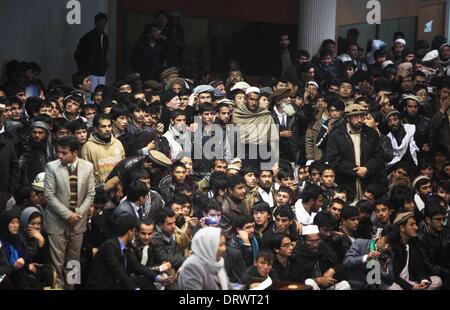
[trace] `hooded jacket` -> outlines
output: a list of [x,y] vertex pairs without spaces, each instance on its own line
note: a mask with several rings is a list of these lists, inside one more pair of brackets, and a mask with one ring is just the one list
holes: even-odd
[[[19,219],[20,215],[16,210],[11,209],[4,211],[0,214],[0,240],[8,261],[11,266],[20,258],[24,258],[25,252],[25,247],[22,239],[19,233],[14,235],[10,234],[8,227],[10,222],[15,218]],[[25,264],[23,268],[28,268],[28,262],[29,261],[25,260]]]
[[43,214],[38,208],[34,207],[26,207],[23,211],[20,217],[20,237],[23,242],[25,250],[25,254],[26,260],[32,263],[37,263],[41,264],[50,265],[51,263],[49,244],[47,236],[42,230],[40,232],[44,238],[45,242],[42,248],[39,247],[39,243],[37,239],[33,238],[29,238],[27,235],[27,227],[33,214],[38,213],[41,217],[43,223]]
[[112,170],[121,160],[125,158],[125,151],[122,144],[118,139],[111,137],[110,142],[103,142],[98,138],[97,134],[93,133],[82,149],[81,154],[81,158],[91,162],[94,166],[94,176],[96,185],[104,183]]

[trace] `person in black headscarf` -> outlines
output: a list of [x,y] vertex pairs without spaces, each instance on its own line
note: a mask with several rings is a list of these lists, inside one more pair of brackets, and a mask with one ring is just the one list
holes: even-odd
[[8,263],[12,269],[11,276],[10,278],[13,284],[14,288],[19,289],[19,283],[26,273],[26,271],[29,267],[25,259],[25,247],[20,237],[19,232],[20,225],[19,214],[16,210],[5,210],[0,215],[0,241],[5,252]]

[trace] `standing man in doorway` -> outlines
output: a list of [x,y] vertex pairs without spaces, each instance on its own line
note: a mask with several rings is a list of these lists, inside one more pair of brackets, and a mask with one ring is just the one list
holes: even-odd
[[107,54],[109,46],[109,39],[105,31],[106,26],[108,19],[107,15],[103,13],[98,13],[95,17],[95,28],[82,37],[80,40],[74,55],[79,71],[85,71],[91,74],[91,91],[93,94],[97,85],[106,85],[106,71],[108,68]]

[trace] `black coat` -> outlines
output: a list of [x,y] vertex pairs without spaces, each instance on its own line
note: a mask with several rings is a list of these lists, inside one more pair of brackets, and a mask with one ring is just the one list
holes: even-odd
[[[425,264],[423,254],[420,248],[417,240],[412,239],[409,243],[409,269],[408,267],[409,275],[409,280],[416,282],[420,282],[425,279],[431,282],[430,275]],[[394,245],[392,250],[394,255],[394,279],[397,284],[404,290],[410,290],[413,286],[407,282],[400,277],[400,274],[405,266],[406,265],[407,257],[406,247],[402,244]]]
[[[150,243],[148,248],[147,251],[147,256],[148,258],[146,263],[144,266],[151,268],[154,267],[159,267],[159,265],[155,263],[154,256],[154,248],[152,244]],[[144,247],[143,245],[133,244],[130,248],[134,253],[140,263],[142,260]]]
[[244,259],[239,249],[227,247],[227,249],[224,257],[225,269],[229,279],[231,283],[238,283],[248,285],[250,284],[249,277]]
[[[132,290],[138,288],[139,286],[130,276],[131,272],[137,275],[142,275],[147,279],[153,282],[156,276],[151,270],[141,265],[132,251],[125,250],[125,256],[122,256],[119,239],[113,238],[106,241],[99,249],[94,259],[93,264],[87,286],[87,289],[101,290],[116,289],[127,289]],[[125,270],[125,257],[127,267]]]
[[425,224],[422,230],[419,235],[420,245],[424,258],[424,262],[430,272],[430,275],[436,275],[440,277],[444,281],[446,285],[450,284],[450,228],[444,228],[444,231],[436,235],[430,233]]
[[253,253],[253,251],[252,246],[247,246],[243,245],[241,246],[236,239],[237,237],[233,236],[228,243],[227,247],[230,251],[235,250],[235,251],[239,251],[244,261],[247,268],[253,265],[254,260],[253,258],[255,253]]
[[176,270],[182,265],[185,259],[175,240],[166,236],[158,226],[157,231],[154,233],[152,241],[154,247],[155,253],[155,264],[161,264],[167,261],[171,263],[172,267]]
[[[261,247],[262,248],[267,250],[271,248],[271,241],[273,237],[277,232],[276,231],[276,224],[274,221],[265,231],[260,243]],[[295,223],[293,223],[289,226],[289,230],[286,232],[291,240],[292,241],[297,241],[299,237],[299,234]]]
[[306,164],[305,141],[305,137],[308,126],[314,118],[313,108],[311,104],[306,104],[300,108],[293,104],[293,106],[296,112],[293,116],[287,116],[287,126],[281,126],[277,115],[273,109],[271,110],[272,116],[276,125],[280,125],[279,131],[292,130],[292,138],[281,138],[280,136],[279,147],[280,157],[292,162],[299,164]]
[[[132,157],[127,157],[120,161],[113,169],[108,176],[106,180],[109,180],[116,176],[120,179],[120,181],[124,188],[125,191],[131,182],[131,174],[136,171],[144,169],[144,163],[146,159],[146,156],[134,156]],[[152,179],[152,184],[156,186],[158,183],[153,183]]]
[[5,137],[11,141],[13,144],[18,158],[20,156],[21,148],[21,142],[25,139],[26,129],[22,123],[17,121],[10,120],[6,120],[5,125],[4,123],[5,133]]
[[88,72],[93,75],[100,76],[104,76],[108,67],[107,56],[109,45],[109,39],[107,35],[103,32],[103,49],[101,43],[101,35],[94,30],[92,30],[82,37],[79,42],[76,50],[74,56],[79,70]]
[[334,254],[323,241],[321,243],[317,253],[312,253],[303,242],[297,242],[293,254],[292,275],[293,281],[303,283],[309,278],[313,279],[322,276],[328,269],[333,268],[336,272],[335,279],[339,282],[344,280],[344,271],[342,262],[338,261]]
[[20,177],[20,185],[30,185],[38,174],[45,171],[47,163],[55,159],[53,152],[47,145],[48,142],[42,143],[37,144],[33,142],[31,136],[23,143],[23,150],[18,160],[18,162],[21,174]]
[[18,162],[15,150],[12,142],[0,134],[0,196],[0,211],[4,210],[6,205],[7,199],[7,195],[13,193],[16,189],[18,185],[19,181],[19,169]]
[[414,135],[414,139],[417,145],[423,153],[422,148],[424,144],[430,144],[433,140],[433,132],[431,120],[423,115],[419,115],[415,118],[410,118],[405,115],[404,120],[404,124],[411,124],[416,126],[416,130]]
[[166,61],[167,51],[161,43],[162,42],[156,42],[155,46],[151,47],[149,42],[145,40],[141,40],[137,42],[133,49],[131,59],[131,66],[135,71],[140,73],[143,81],[150,80],[159,80],[161,72],[162,72]]
[[12,269],[8,261],[8,259],[4,248],[2,243],[0,241],[0,279],[2,279],[2,277],[10,275]]
[[276,275],[277,275],[278,279],[274,279],[277,280],[288,282],[292,282],[293,281],[291,269],[292,267],[292,258],[288,258],[288,263],[286,267],[283,267],[279,262],[277,258],[275,258],[273,264],[273,270]]
[[[265,64],[265,68],[263,68],[264,72],[262,73],[266,74],[270,74],[271,76],[278,77],[282,75],[282,52],[280,47],[276,47],[278,48],[273,49],[269,54],[268,62]],[[295,49],[290,47],[288,47],[288,49],[292,65],[296,63],[295,58]],[[286,70],[286,74],[287,72],[289,70]]]
[[[330,133],[327,144],[327,161],[336,169],[336,183],[346,188],[351,198],[355,197],[356,191],[356,183],[357,173],[352,170],[356,167],[355,160],[355,156],[353,143],[344,123]],[[361,133],[361,166],[368,168],[368,173],[361,181],[363,188],[373,182],[380,183],[383,176],[382,172],[385,171],[383,159],[383,154],[378,134],[375,130],[363,125]],[[387,182],[385,179],[382,184]]]
[[352,246],[352,242],[350,238],[346,235],[342,236],[337,236],[333,243],[333,249],[334,249],[337,256],[338,260],[342,262],[344,258],[346,253],[350,248]]

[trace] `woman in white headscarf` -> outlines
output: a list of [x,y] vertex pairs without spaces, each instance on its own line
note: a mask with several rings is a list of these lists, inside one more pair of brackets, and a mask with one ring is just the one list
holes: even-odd
[[220,228],[212,227],[207,227],[199,230],[195,235],[192,241],[192,254],[183,264],[180,268],[179,276],[177,281],[179,290],[229,290],[229,285],[228,278],[224,266],[224,261],[223,257],[226,251],[225,238]]

